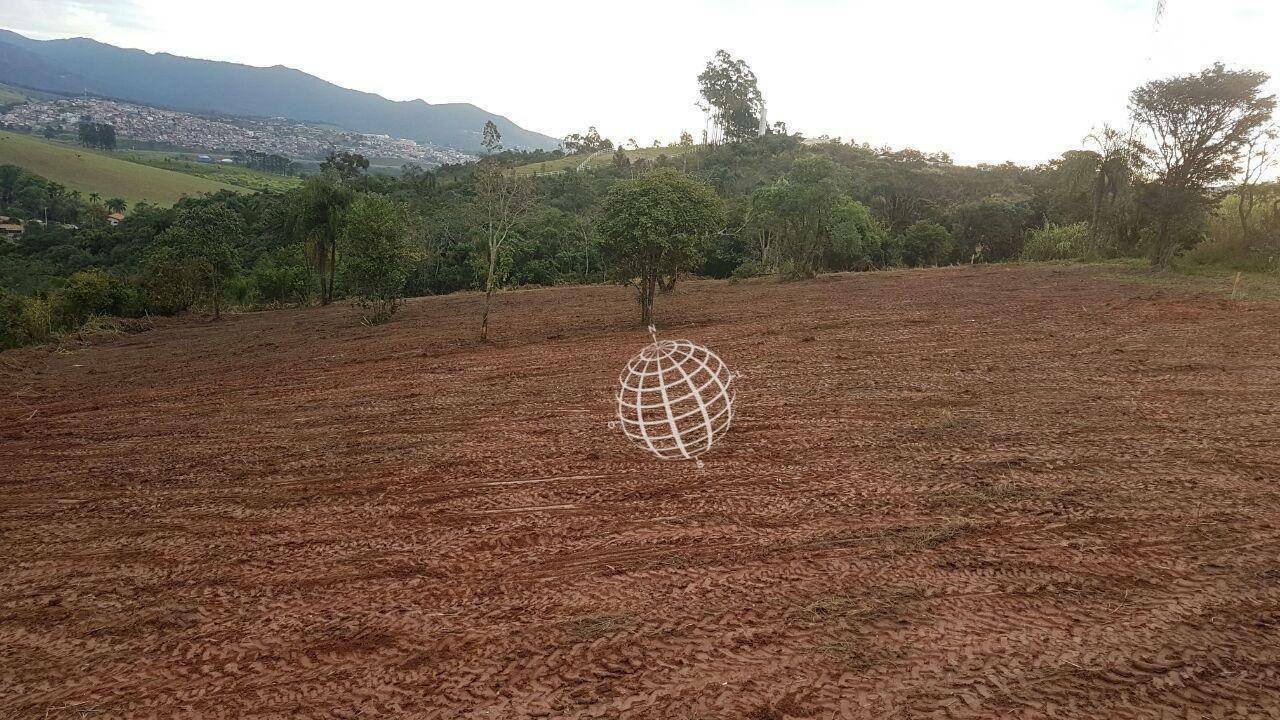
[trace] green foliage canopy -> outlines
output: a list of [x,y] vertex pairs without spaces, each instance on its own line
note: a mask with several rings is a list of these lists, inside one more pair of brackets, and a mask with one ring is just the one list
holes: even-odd
[[363,316],[367,323],[377,324],[388,320],[401,303],[413,263],[422,256],[421,244],[414,241],[409,211],[405,205],[381,195],[361,194],[344,213],[340,236],[341,254],[341,277],[345,288],[361,306],[371,310]]
[[637,284],[642,324],[649,325],[653,318],[653,303],[659,281],[665,278],[673,282],[678,273],[694,269],[700,261],[710,236],[722,222],[723,212],[720,200],[709,185],[672,169],[660,169],[615,184],[604,199],[599,229],[602,253],[615,280]]

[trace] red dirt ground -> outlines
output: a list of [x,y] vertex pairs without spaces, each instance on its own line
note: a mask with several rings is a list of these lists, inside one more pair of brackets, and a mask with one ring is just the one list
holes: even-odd
[[608,426],[617,371],[647,341],[624,288],[575,288],[504,293],[497,304],[495,345],[475,343],[480,303],[474,294],[415,300],[387,327],[364,328],[345,307],[248,314],[217,322],[188,320],[78,348],[4,353],[0,418],[0,717],[664,718],[997,717],[1037,718],[1280,717],[1280,305],[1171,294],[1069,268],[995,267],[830,276],[799,284],[688,282],[657,308],[665,336],[706,343],[741,374],[736,424],[702,469],[649,459]]

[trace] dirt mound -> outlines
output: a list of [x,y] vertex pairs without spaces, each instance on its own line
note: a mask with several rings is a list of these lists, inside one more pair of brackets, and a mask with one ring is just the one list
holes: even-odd
[[5,353],[0,374],[0,717],[736,718],[988,716],[1094,718],[1280,715],[1280,313],[1276,305],[1175,296],[1069,269],[993,267],[830,276],[801,284],[689,282],[658,306],[662,336],[705,343],[742,374],[734,427],[697,472],[690,463],[660,463],[607,428],[618,369],[648,339],[623,288],[575,288],[501,294],[492,345],[476,344],[480,302],[474,294],[416,300],[387,327],[361,327],[347,307],[270,312],[99,338],[89,346]]

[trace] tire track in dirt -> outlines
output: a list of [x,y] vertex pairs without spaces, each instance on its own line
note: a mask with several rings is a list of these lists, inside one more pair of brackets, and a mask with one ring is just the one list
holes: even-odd
[[1280,715],[1280,405],[1280,317],[1274,304],[1171,295],[1061,267],[979,267],[828,276],[809,282],[686,283],[659,308],[664,334],[705,342],[743,374],[736,425],[702,470],[651,461],[607,428],[616,371],[644,340],[624,289],[578,288],[500,294],[494,344],[475,344],[475,295],[413,300],[393,323],[371,332],[340,307],[242,315],[220,323],[182,320],[59,354],[36,348],[3,355],[0,394],[21,401],[0,408],[0,712],[3,717],[584,717],[1022,717],[1125,718]]

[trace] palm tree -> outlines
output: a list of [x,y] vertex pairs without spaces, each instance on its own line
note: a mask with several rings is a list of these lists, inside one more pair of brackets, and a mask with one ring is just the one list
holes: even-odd
[[105,206],[109,211],[123,214],[127,206],[126,201],[120,198],[112,198],[106,201]]
[[1094,172],[1093,187],[1091,197],[1091,223],[1094,228],[1098,227],[1099,217],[1104,199],[1114,203],[1121,188],[1128,180],[1131,172],[1132,142],[1110,126],[1104,125],[1100,131],[1092,133],[1085,138],[1086,142],[1096,145],[1098,158]]
[[294,192],[287,222],[290,235],[304,246],[313,271],[319,282],[321,305],[328,305],[334,298],[334,287],[337,253],[339,222],[341,214],[354,198],[354,191],[342,183],[337,174],[331,171],[325,171],[306,180],[301,188]]
[[91,192],[88,197],[91,204],[98,205],[101,199],[100,193],[95,192]]

